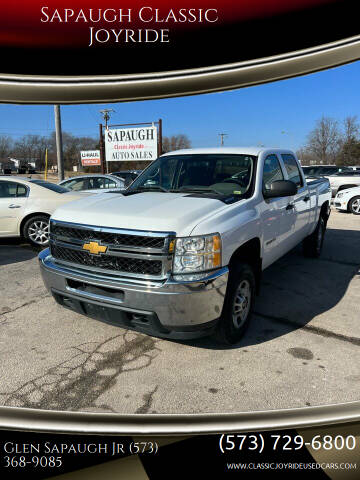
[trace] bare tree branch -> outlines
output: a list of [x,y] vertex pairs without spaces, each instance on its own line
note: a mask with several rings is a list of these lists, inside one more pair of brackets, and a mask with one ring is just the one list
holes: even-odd
[[318,120],[315,127],[308,135],[306,148],[308,152],[314,156],[315,163],[326,164],[334,163],[341,147],[341,133],[337,121],[329,117],[324,116],[319,120]]
[[189,139],[186,135],[182,134],[177,134],[179,135],[174,135],[170,137],[163,137],[162,142],[162,147],[163,153],[168,153],[166,152],[177,150],[189,148],[191,147],[191,143]]

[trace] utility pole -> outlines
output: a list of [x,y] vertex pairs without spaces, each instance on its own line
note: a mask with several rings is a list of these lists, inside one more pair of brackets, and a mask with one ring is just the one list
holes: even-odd
[[105,125],[106,131],[108,128],[108,122],[110,119],[110,114],[111,112],[115,112],[115,110],[111,109],[104,109],[99,112],[103,115],[104,123],[105,121]]
[[[101,124],[100,131],[100,147],[101,163],[102,173],[105,174],[105,170],[107,174],[109,172],[108,167],[108,162],[106,162],[104,147],[103,142],[102,130],[102,126]],[[105,123],[105,129],[107,132],[108,128],[108,123],[110,119],[110,113],[115,112],[115,110],[111,109],[104,109],[99,112],[103,115],[103,119]]]
[[105,163],[105,155],[103,137],[103,125],[101,124],[99,124],[99,145],[100,153],[101,169],[101,173],[104,174],[105,174],[106,170]]
[[224,133],[219,133],[221,134],[217,134],[221,137],[221,146],[225,145],[224,144],[224,137],[228,136],[228,134]]
[[63,152],[62,135],[61,122],[60,105],[54,105],[55,122],[56,140],[57,155],[58,177],[59,181],[64,180],[64,167]]

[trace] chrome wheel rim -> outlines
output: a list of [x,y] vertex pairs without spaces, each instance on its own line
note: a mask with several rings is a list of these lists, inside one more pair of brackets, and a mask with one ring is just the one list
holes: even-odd
[[28,229],[28,235],[30,240],[35,243],[41,245],[48,243],[49,239],[49,223],[41,220],[39,220],[32,223],[31,223]]
[[352,202],[352,208],[353,212],[358,213],[360,213],[360,199],[357,199]]
[[232,315],[234,327],[237,329],[241,328],[244,324],[248,316],[250,310],[251,302],[251,288],[250,284],[248,280],[242,280],[239,285],[235,295],[233,307],[233,313]]

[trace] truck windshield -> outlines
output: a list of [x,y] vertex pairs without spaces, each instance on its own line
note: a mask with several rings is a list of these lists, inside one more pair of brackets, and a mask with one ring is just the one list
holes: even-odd
[[215,193],[221,195],[233,194],[238,195],[243,195],[248,192],[253,182],[255,161],[256,157],[250,155],[236,154],[188,154],[184,155],[171,155],[158,158],[133,182],[127,192],[148,191],[177,192]]

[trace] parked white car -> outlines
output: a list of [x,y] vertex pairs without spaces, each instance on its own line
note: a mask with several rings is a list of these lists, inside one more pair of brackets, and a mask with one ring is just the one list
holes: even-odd
[[331,195],[329,181],[324,178],[306,180],[295,154],[290,150],[251,148],[223,148],[182,150],[165,154],[156,160],[123,192],[98,195],[58,208],[51,218],[50,249],[43,250],[39,257],[44,282],[58,303],[78,312],[157,336],[176,339],[194,338],[215,333],[222,343],[235,343],[240,339],[249,323],[262,271],[302,241],[305,256],[316,257],[320,255],[330,208]]
[[334,205],[337,210],[342,211],[348,211],[356,215],[360,215],[360,187],[354,187],[348,189],[342,190],[337,194],[334,201]]
[[59,186],[60,185],[72,191],[81,191],[93,193],[104,193],[104,191],[109,191],[121,189],[125,189],[125,179],[113,175],[93,174],[87,175],[81,175],[69,178],[59,182]]
[[7,237],[17,237],[22,236],[27,239],[30,243],[37,246],[46,247],[49,242],[49,220],[51,215],[57,207],[65,203],[83,198],[83,194],[70,192],[63,187],[46,181],[16,177],[12,178],[6,176],[0,178],[0,238]]

